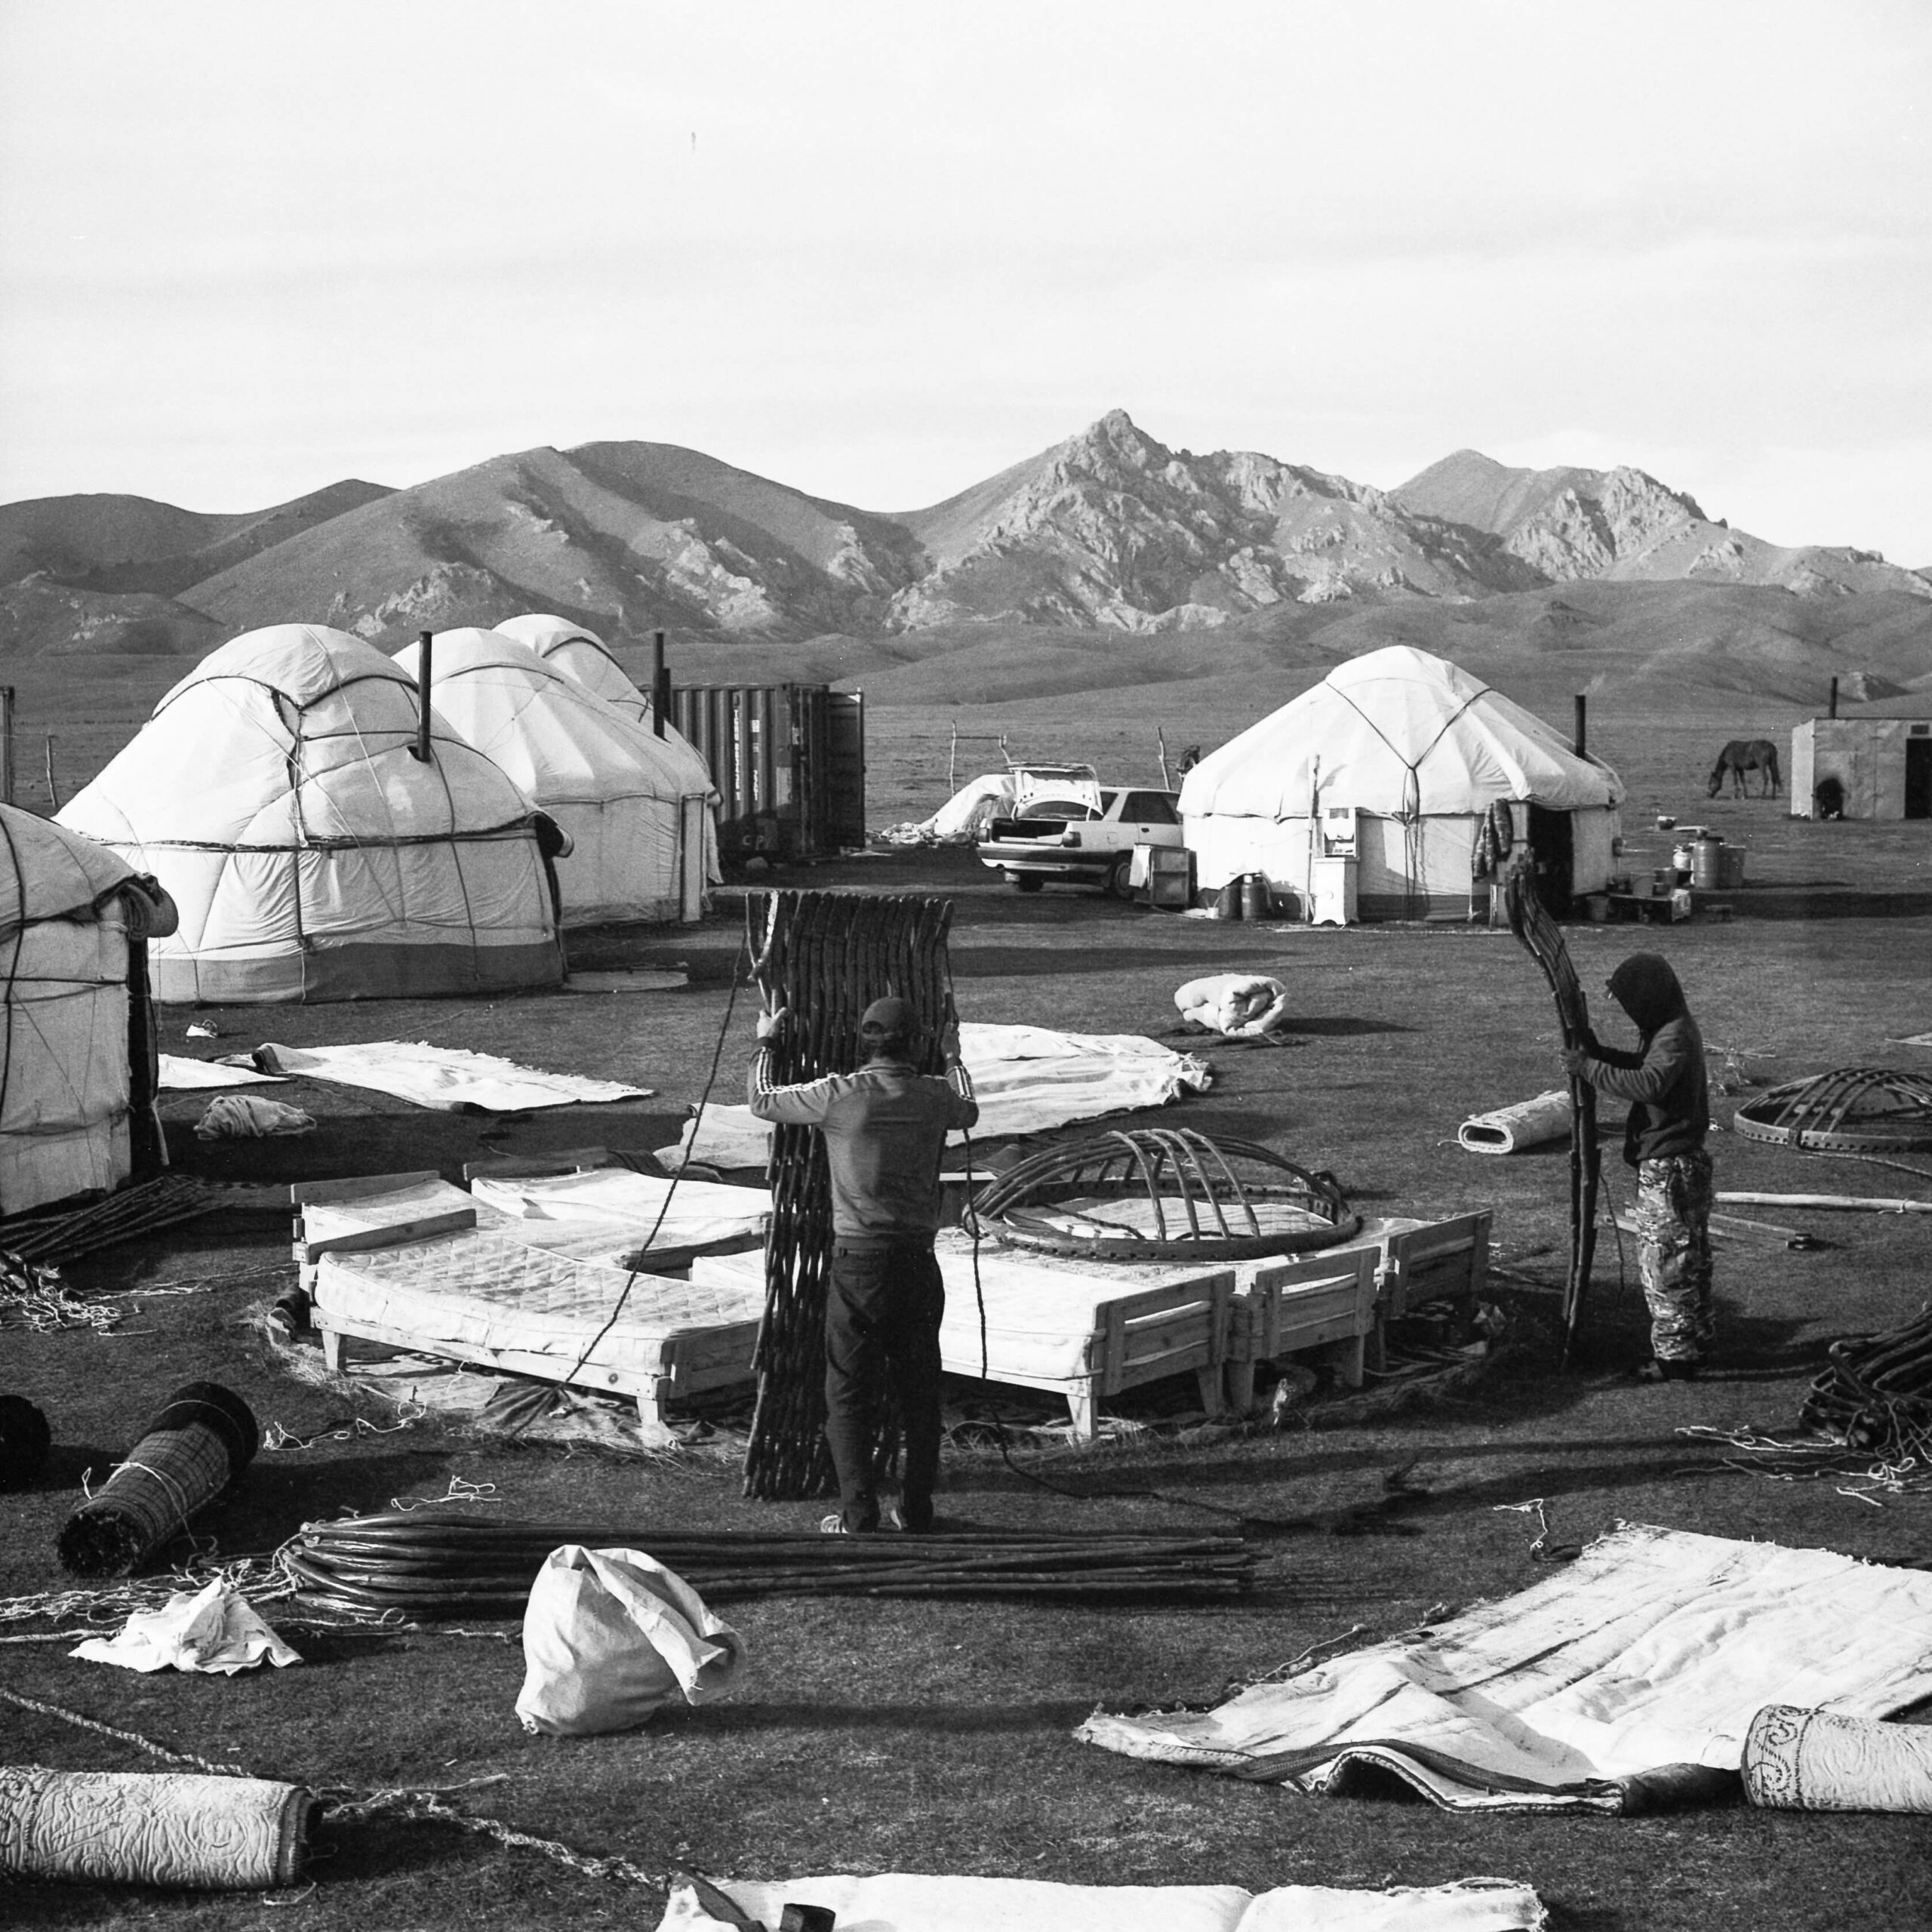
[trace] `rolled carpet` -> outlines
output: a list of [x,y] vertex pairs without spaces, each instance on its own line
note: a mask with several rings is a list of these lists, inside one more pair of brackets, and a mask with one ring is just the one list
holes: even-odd
[[241,1398],[220,1384],[196,1382],[175,1391],[101,1489],[72,1515],[59,1534],[56,1549],[63,1566],[75,1574],[98,1577],[131,1574],[175,1535],[197,1512],[238,1481],[259,1447],[259,1432],[252,1414]]
[[0,1872],[16,1877],[116,1882],[186,1890],[260,1890],[290,1885],[298,1879],[306,1856],[312,1795],[303,1786],[269,1780],[198,1774],[66,1772],[35,1767],[0,1767]]
[[1527,1101],[1471,1116],[1463,1122],[1458,1132],[1459,1143],[1467,1151],[1497,1155],[1510,1154],[1569,1135],[1571,1123],[1571,1106],[1567,1089],[1544,1094]]
[[1747,1730],[1741,1769],[1746,1798],[1755,1805],[1771,1808],[1932,1813],[1932,1726],[1903,1725],[1781,1704],[1761,1708]]
[[22,1396],[0,1394],[0,1491],[25,1484],[38,1475],[48,1460],[51,1445],[51,1430],[45,1415],[35,1404]]

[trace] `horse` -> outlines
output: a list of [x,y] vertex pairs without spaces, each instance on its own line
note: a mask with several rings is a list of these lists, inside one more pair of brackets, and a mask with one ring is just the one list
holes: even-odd
[[1777,795],[1781,783],[1777,748],[1771,740],[1732,740],[1725,745],[1709,777],[1707,795],[1714,798],[1721,789],[1726,771],[1730,774],[1734,797],[1749,795],[1745,774],[1754,770],[1764,773],[1765,796]]

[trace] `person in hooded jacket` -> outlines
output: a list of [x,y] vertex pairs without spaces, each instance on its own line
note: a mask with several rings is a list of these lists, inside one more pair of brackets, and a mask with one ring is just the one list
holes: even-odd
[[1584,1046],[1561,1054],[1565,1073],[1587,1080],[1598,1091],[1630,1101],[1623,1158],[1636,1170],[1640,1272],[1651,1320],[1653,1359],[1636,1371],[1644,1381],[1678,1380],[1694,1378],[1714,1341],[1709,1216],[1712,1198],[1712,1164],[1705,1143],[1710,1121],[1703,1038],[1672,966],[1660,955],[1641,952],[1625,959],[1609,977],[1607,990],[1640,1031],[1639,1050],[1632,1053],[1604,1048],[1591,1034]]

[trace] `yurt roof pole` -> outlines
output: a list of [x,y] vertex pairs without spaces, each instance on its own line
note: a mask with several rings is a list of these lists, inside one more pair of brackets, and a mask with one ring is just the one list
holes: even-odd
[[1312,760],[1309,826],[1303,904],[1306,923],[1314,924],[1313,871],[1318,839],[1320,761],[1318,754]]
[[411,754],[418,761],[429,763],[431,755],[431,691],[432,632],[425,629],[419,632],[417,689],[419,709],[417,733]]

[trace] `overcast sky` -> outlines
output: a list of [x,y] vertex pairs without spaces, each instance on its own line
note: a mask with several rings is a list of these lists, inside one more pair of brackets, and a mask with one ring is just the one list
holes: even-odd
[[885,510],[924,506],[1060,439],[1115,406],[1174,446],[1252,448],[1386,487],[1463,445],[1521,465],[1635,463],[1772,541],[1853,543],[1932,565],[1932,10],[1921,0],[1571,5],[1563,0],[971,2],[617,0],[0,0],[0,501],[77,491],[131,491],[208,511],[259,508],[349,475],[405,485],[523,447],[629,438],[679,442],[820,495]]

